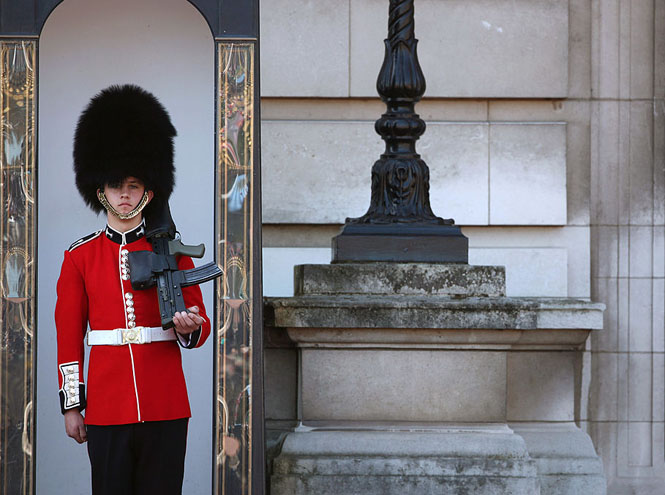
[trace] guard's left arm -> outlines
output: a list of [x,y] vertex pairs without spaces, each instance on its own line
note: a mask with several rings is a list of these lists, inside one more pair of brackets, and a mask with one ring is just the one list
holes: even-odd
[[[179,344],[183,347],[189,349],[199,347],[203,345],[210,334],[210,321],[207,315],[203,301],[201,290],[198,285],[195,285],[183,288],[183,296],[185,304],[188,309],[188,314],[178,314],[174,316],[174,321]],[[187,256],[181,256],[178,260],[178,266],[179,270],[185,270],[194,268],[194,264],[191,258]]]

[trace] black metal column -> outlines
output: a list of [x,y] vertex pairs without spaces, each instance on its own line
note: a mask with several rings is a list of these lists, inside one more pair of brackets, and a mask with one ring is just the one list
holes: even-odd
[[377,81],[377,90],[388,109],[375,123],[375,128],[386,144],[385,151],[372,167],[371,202],[366,214],[358,218],[348,218],[340,234],[333,239],[333,262],[389,261],[468,263],[468,240],[452,220],[435,216],[430,207],[429,194],[429,168],[416,151],[416,141],[425,132],[426,124],[413,109],[425,92],[425,79],[417,58],[417,42],[414,31],[414,0],[390,0],[388,39],[385,40],[385,56]]

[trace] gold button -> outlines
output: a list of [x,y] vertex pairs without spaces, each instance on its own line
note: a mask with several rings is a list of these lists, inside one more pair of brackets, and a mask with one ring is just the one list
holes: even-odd
[[129,321],[128,326],[130,328],[134,328],[136,325],[137,324],[133,321]]
[[126,255],[130,252],[126,249],[122,249],[121,252],[122,255]]
[[127,292],[125,295],[125,297],[127,300],[131,300],[133,298],[133,294],[131,292]]

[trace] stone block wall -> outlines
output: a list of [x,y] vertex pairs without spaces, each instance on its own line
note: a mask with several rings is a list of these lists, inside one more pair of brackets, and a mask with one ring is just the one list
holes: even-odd
[[612,493],[663,493],[665,471],[664,447],[664,312],[665,296],[664,275],[665,173],[664,169],[665,121],[664,111],[665,81],[665,1],[615,1],[592,3],[592,40],[591,161],[591,223],[592,297],[609,305],[605,315],[605,331],[595,336],[591,343],[590,401],[587,416],[589,431],[604,459]]
[[[610,493],[659,493],[665,471],[664,421],[665,191],[665,0],[415,0],[419,58],[428,83],[424,99],[415,108],[428,124],[417,148],[431,169],[431,203],[436,215],[455,219],[470,240],[470,263],[506,265],[508,296],[586,297],[606,304],[605,329],[589,343],[582,375],[582,405],[576,420],[590,433],[604,462]],[[264,239],[264,294],[273,296],[292,295],[293,264],[330,262],[330,241],[346,218],[362,215],[369,204],[371,167],[384,148],[372,125],[385,109],[373,87],[383,58],[383,40],[387,34],[388,0],[263,0],[261,5],[262,143]],[[273,362],[288,362],[287,350]]]

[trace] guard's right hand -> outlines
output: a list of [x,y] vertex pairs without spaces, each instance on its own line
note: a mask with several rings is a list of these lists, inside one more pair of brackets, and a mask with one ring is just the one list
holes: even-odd
[[198,330],[205,321],[203,317],[199,316],[199,310],[198,306],[193,306],[189,308],[188,307],[186,312],[175,313],[173,320],[175,327],[175,331],[182,335],[188,335]]
[[84,418],[78,409],[74,409],[65,412],[64,417],[66,434],[75,440],[80,444],[87,441],[87,434],[84,422]]

